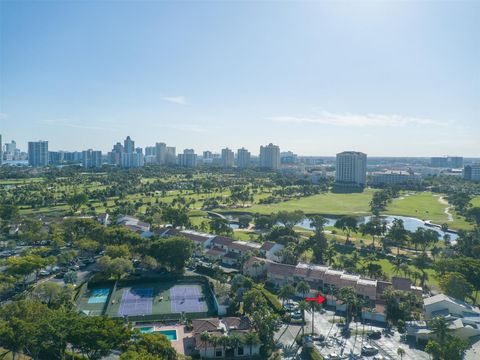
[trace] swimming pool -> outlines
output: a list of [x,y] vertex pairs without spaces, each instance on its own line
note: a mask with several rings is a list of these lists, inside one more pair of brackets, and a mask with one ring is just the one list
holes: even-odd
[[141,331],[139,332],[144,333],[153,333],[154,331],[154,327],[142,327],[138,329]]
[[172,341],[177,340],[177,331],[175,330],[159,330],[161,331],[157,331],[157,333],[160,333],[166,336],[168,340]]

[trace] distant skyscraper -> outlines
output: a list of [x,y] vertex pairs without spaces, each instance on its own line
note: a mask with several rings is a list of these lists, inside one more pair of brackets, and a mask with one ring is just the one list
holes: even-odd
[[221,151],[222,157],[222,164],[224,168],[229,168],[234,166],[234,155],[233,151],[228,148],[222,149],[222,153]]
[[125,153],[130,154],[134,152],[135,148],[135,142],[132,140],[131,140],[130,136],[126,136],[128,137],[124,140],[124,151]]
[[156,156],[156,147],[154,146],[149,146],[145,147],[145,156]]
[[40,141],[33,142],[28,142],[28,161],[30,166],[36,167],[43,166],[47,166],[49,162],[48,141]]
[[156,154],[157,164],[164,165],[167,163],[167,147],[165,143],[156,143]]
[[467,165],[464,168],[463,176],[465,180],[476,181],[480,181],[480,163],[477,164]]
[[251,156],[250,152],[247,149],[243,148],[242,148],[237,150],[237,166],[240,168],[246,168],[250,166]]
[[269,145],[260,147],[260,167],[265,168],[271,169],[275,170],[280,168],[280,150],[279,146],[273,145],[271,142]]
[[83,167],[87,169],[90,168],[101,168],[102,166],[102,152],[100,151],[95,151],[91,149],[82,152],[82,163]]
[[176,148],[171,146],[167,146],[166,151],[166,164],[171,165],[175,165],[176,163]]
[[112,151],[108,153],[109,163],[112,165],[116,165],[120,166],[121,165],[121,161],[122,153],[124,152],[124,148],[122,144],[118,141],[113,147]]
[[178,163],[180,166],[187,167],[195,167],[197,162],[197,155],[195,154],[193,149],[185,149],[183,153],[178,155]]
[[463,167],[463,157],[459,157],[457,156],[455,157],[450,157],[448,158],[449,166],[453,168],[459,169]]
[[284,152],[280,153],[281,164],[295,164],[298,162],[298,158],[297,155],[290,151],[286,151],[288,152]]
[[[17,151],[16,143],[13,139],[10,143],[6,143],[5,146],[5,151],[3,155],[4,158],[7,160],[20,160],[18,159],[20,151]],[[1,141],[1,134],[0,136],[0,143]],[[0,153],[2,150],[3,149],[0,149]],[[0,156],[1,159],[2,157],[2,156]]]
[[203,158],[204,162],[206,159],[207,161],[212,159],[213,157],[213,156],[212,152],[207,150],[203,152]]
[[336,184],[342,185],[364,187],[366,183],[367,159],[367,155],[363,153],[359,152],[350,151],[346,151],[336,155]]

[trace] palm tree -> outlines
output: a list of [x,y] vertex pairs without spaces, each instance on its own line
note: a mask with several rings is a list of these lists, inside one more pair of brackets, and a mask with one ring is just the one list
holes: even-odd
[[[232,333],[234,334],[230,335],[230,339],[229,346],[235,350],[236,349],[240,348],[240,346],[243,346],[243,341],[245,340],[236,333]],[[238,354],[238,351],[237,352]]]
[[206,357],[207,352],[207,348],[208,344],[211,339],[210,334],[206,331],[205,331],[201,333],[200,338],[200,339],[204,345],[204,356]]
[[216,353],[216,348],[220,343],[220,337],[215,335],[211,335],[213,336],[210,336],[210,342],[212,345],[214,349],[214,356]]
[[401,360],[402,360],[404,355],[405,355],[405,350],[403,348],[399,347],[397,350],[397,354],[399,355]]
[[244,334],[244,340],[245,344],[249,346],[249,352],[250,358],[252,355],[252,350],[253,346],[258,345],[260,342],[260,340],[257,333],[253,332],[248,332]]
[[224,359],[226,356],[226,348],[229,346],[230,342],[230,338],[226,335],[221,335],[223,336],[219,337],[219,342],[222,347],[222,351]]
[[400,247],[402,247],[407,240],[407,236],[408,232],[404,227],[404,223],[402,219],[394,219],[388,232],[387,235],[388,238],[393,241],[393,242],[397,247],[397,255],[399,255]]
[[325,250],[325,251],[324,255],[327,261],[330,266],[334,263],[334,260],[335,256],[337,253],[333,245],[329,245]]
[[443,349],[445,344],[445,342],[451,330],[447,321],[444,317],[435,317],[430,321],[429,326],[430,329],[437,339],[441,349]]
[[312,301],[310,305],[311,306],[312,318],[312,327],[311,331],[312,337],[314,334],[314,316],[316,311],[320,311],[320,310],[322,307],[322,305],[317,303],[316,301]]
[[305,300],[301,300],[298,305],[299,310],[302,312],[302,335],[304,335],[305,317],[305,311],[309,309],[310,306],[309,305]]
[[305,298],[305,294],[309,293],[310,291],[310,286],[307,282],[303,281],[301,281],[297,284],[296,289],[296,291],[302,294],[302,297]]
[[282,306],[284,306],[286,300],[293,296],[295,293],[295,288],[292,286],[288,284],[286,284],[281,287],[279,291],[278,297],[282,299]]

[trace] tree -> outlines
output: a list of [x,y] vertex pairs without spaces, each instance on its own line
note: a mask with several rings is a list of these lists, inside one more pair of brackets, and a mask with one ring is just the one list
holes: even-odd
[[71,286],[67,286],[63,287],[57,283],[51,282],[44,282],[35,288],[32,293],[31,297],[45,304],[50,308],[57,308],[63,305],[67,307],[71,307],[71,303],[73,296],[73,289]]
[[2,219],[8,221],[12,220],[18,217],[19,215],[19,211],[18,206],[11,204],[1,204],[0,207],[0,219]]
[[67,272],[66,272],[63,279],[66,284],[75,284],[77,281],[78,277],[76,272],[74,271],[69,271]]
[[286,284],[280,288],[278,295],[278,297],[282,299],[282,307],[284,304],[286,299],[287,300],[291,298],[291,297],[295,295],[295,289],[292,285]]
[[301,300],[298,304],[298,309],[301,311],[302,315],[302,328],[301,326],[302,331],[302,335],[304,334],[305,318],[305,311],[307,311],[310,307],[310,306],[305,300]]
[[219,337],[219,343],[222,347],[222,352],[224,359],[226,356],[226,349],[229,345],[229,341],[230,341],[229,337],[227,335],[223,335]]
[[260,340],[258,334],[255,332],[248,332],[244,334],[244,340],[245,344],[249,347],[249,353],[250,357],[252,356],[253,346],[260,344]]
[[339,219],[335,222],[334,227],[342,230],[346,235],[346,243],[348,243],[351,233],[354,232],[356,233],[358,230],[358,225],[357,218],[356,218],[352,216],[344,216]]
[[103,273],[107,277],[115,276],[118,280],[124,275],[133,271],[133,267],[132,263],[129,259],[121,258],[122,257],[112,259],[107,254],[97,261],[98,266],[101,273]]
[[[128,347],[126,353],[121,356],[120,360],[128,360],[132,359],[132,354],[147,354],[156,356],[162,360],[177,360],[177,354],[175,350],[172,346],[170,342],[165,335],[157,333],[152,333],[150,334],[142,334],[133,338],[130,345]],[[137,359],[141,359],[140,357]]]
[[244,312],[248,314],[252,314],[261,309],[267,306],[266,300],[261,291],[255,288],[245,292],[243,296],[243,306]]
[[207,331],[203,331],[200,336],[200,340],[201,340],[204,346],[204,356],[206,356],[207,352],[208,343],[210,342],[210,335]]
[[161,219],[175,227],[185,226],[186,227],[190,225],[190,220],[188,214],[188,209],[184,208],[180,208],[169,206],[163,210]]
[[165,239],[161,239],[154,241],[147,255],[153,256],[157,262],[171,270],[179,273],[183,272],[186,265],[193,255],[194,245],[193,241],[184,237],[172,237]]
[[316,261],[323,265],[324,262],[325,253],[328,243],[326,237],[324,233],[324,227],[328,220],[320,216],[315,216],[310,218],[311,223],[310,224],[314,229],[314,235],[309,238],[308,245],[312,250]]
[[345,327],[348,328],[348,324],[350,323],[351,319],[356,313],[359,307],[362,304],[355,290],[351,287],[345,287],[340,289],[337,297],[342,303],[346,305],[346,323]]
[[401,360],[403,359],[403,357],[406,353],[404,349],[400,347],[397,350],[397,354],[399,355]]
[[216,217],[211,220],[209,225],[212,232],[218,235],[230,235],[234,232],[233,231],[228,220],[221,218]]
[[126,258],[130,258],[131,256],[129,246],[125,244],[121,245],[110,245],[106,246],[105,251],[105,255],[106,255],[112,258],[117,258],[121,257]]
[[295,225],[303,220],[305,216],[302,210],[296,210],[291,212],[286,211],[282,211],[278,212],[275,216],[276,221],[283,225],[283,226],[287,228],[292,229]]
[[240,348],[242,345],[243,347],[244,339],[238,333],[234,333],[230,335],[229,343],[229,347],[235,349],[233,350]]
[[88,201],[88,196],[84,193],[77,193],[79,194],[75,194],[67,199],[67,203],[69,204],[71,208],[71,212],[74,213],[78,211],[82,205],[86,204]]
[[296,286],[296,291],[302,294],[302,297],[305,298],[305,295],[310,292],[310,286],[307,282],[303,281],[300,281]]
[[402,219],[394,219],[386,236],[388,238],[397,246],[397,255],[399,255],[400,247],[402,247],[407,240],[407,231],[404,227],[404,223]]
[[359,230],[363,236],[368,235],[372,236],[372,248],[375,249],[375,240],[376,236],[380,236],[386,232],[387,226],[386,222],[385,221],[380,219],[380,218],[376,216],[371,218],[371,220],[364,224],[360,224]]
[[472,221],[474,221],[477,226],[480,227],[480,207],[472,207],[474,208],[470,208],[467,212],[467,218],[471,220]]
[[474,289],[473,285],[469,283],[463,274],[456,272],[449,272],[440,277],[439,284],[445,294],[464,301],[466,297],[471,297]]
[[71,329],[69,337],[69,341],[72,347],[90,360],[98,360],[105,356],[109,355],[111,351],[127,345],[130,340],[132,335],[130,330],[125,326],[121,320],[117,320],[101,316],[93,316],[91,317],[79,317],[78,320],[71,324]]
[[329,245],[325,250],[325,252],[324,254],[327,261],[328,265],[330,265],[334,264],[334,260],[335,256],[337,253],[334,246],[333,245]]

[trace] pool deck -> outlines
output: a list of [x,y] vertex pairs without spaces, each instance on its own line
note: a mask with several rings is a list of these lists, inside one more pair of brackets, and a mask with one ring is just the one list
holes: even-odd
[[193,348],[195,344],[194,338],[191,332],[185,332],[185,325],[163,325],[160,323],[150,323],[146,324],[135,326],[135,328],[151,327],[155,327],[156,332],[157,331],[176,330],[177,334],[177,340],[171,340],[172,345],[178,353],[187,355],[191,354]]

